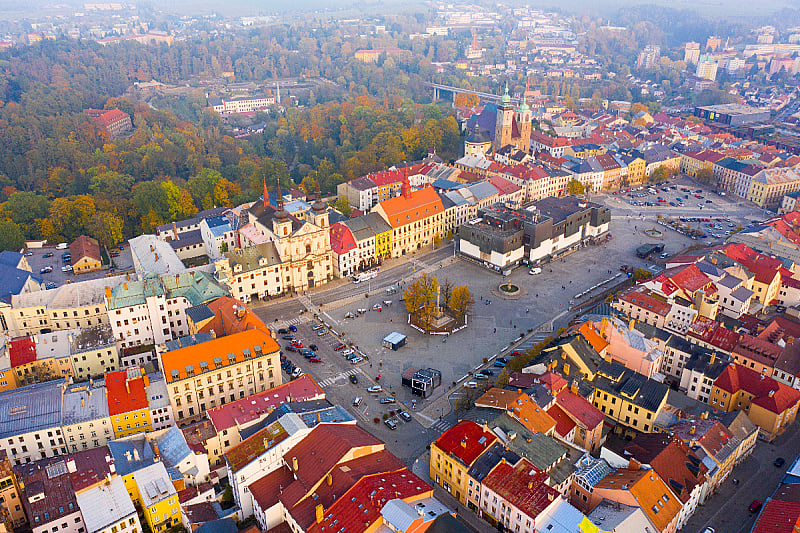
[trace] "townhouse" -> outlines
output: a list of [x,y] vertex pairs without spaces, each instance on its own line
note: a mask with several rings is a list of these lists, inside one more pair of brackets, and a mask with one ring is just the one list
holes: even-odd
[[438,438],[431,446],[430,477],[435,483],[443,488],[465,506],[468,490],[468,472],[475,460],[497,440],[497,436],[487,428],[471,421],[461,421]]
[[421,249],[422,247],[432,245],[445,236],[445,221],[444,206],[439,196],[431,186],[426,186],[413,192],[407,180],[404,185],[400,196],[379,202],[372,211],[379,214],[392,229],[391,243],[392,249],[391,253],[392,257],[401,257]]

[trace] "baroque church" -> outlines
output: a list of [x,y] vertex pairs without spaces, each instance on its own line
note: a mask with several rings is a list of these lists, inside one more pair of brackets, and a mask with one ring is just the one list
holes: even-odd
[[490,104],[486,105],[480,115],[476,115],[468,120],[468,127],[470,131],[465,140],[465,155],[485,155],[490,152],[498,153],[515,149],[529,154],[532,123],[532,112],[524,98],[519,107],[513,104],[506,85],[504,94],[497,106]]

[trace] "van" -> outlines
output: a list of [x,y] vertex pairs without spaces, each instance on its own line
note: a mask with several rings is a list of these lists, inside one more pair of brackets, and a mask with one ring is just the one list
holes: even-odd
[[56,249],[60,250],[68,248],[68,243],[64,242],[60,242],[62,243],[57,244]]
[[357,407],[362,403],[363,399],[362,397],[355,397],[353,400],[352,405],[355,407]]

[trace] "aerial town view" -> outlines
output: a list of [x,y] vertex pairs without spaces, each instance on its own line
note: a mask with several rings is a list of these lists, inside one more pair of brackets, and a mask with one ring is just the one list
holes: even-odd
[[0,533],[799,533],[800,529],[800,141],[800,6],[791,0],[667,2],[663,0],[566,0],[560,3],[310,0],[296,4],[250,0],[93,3],[3,0],[0,14]]

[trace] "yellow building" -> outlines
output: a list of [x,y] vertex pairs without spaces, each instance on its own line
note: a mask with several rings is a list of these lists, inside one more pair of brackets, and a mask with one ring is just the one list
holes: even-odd
[[25,514],[20,496],[19,486],[11,464],[4,450],[0,450],[0,510],[2,514],[12,526],[22,525],[26,520]]
[[443,488],[465,506],[467,499],[468,471],[477,458],[487,450],[497,439],[495,435],[488,427],[479,425],[474,422],[465,420],[460,422],[441,435],[431,446],[430,477],[435,483]]
[[57,347],[61,344],[57,342],[45,343],[43,339],[37,338],[45,336],[54,341],[57,335],[50,334],[41,334],[36,337],[31,336],[12,339],[9,350],[12,368],[18,386],[22,386],[64,378],[73,377],[73,372],[69,350],[63,355],[56,355],[64,352]]
[[0,370],[0,392],[13,389],[19,386],[17,379],[17,375],[11,367]]
[[399,257],[419,250],[424,246],[432,245],[436,237],[440,239],[444,237],[445,210],[440,198],[434,189],[429,186],[412,192],[407,182],[401,195],[379,203],[372,211],[379,214],[392,228],[391,243],[391,249],[392,257]]
[[712,150],[702,150],[700,151],[682,153],[680,161],[680,171],[694,177],[700,170],[705,169],[713,173],[713,165],[725,156]]
[[726,412],[742,410],[746,412],[751,421],[759,427],[760,436],[766,440],[770,441],[780,434],[795,420],[800,400],[800,391],[742,365],[734,364],[728,366],[714,382],[708,404]]
[[665,406],[669,388],[662,383],[655,381],[614,362],[605,362],[600,365],[594,378],[590,384],[595,388],[591,402],[610,419],[621,426],[640,432],[655,432],[655,422],[658,415]]
[[266,328],[255,328],[161,353],[161,365],[166,379],[169,398],[176,421],[182,425],[202,418],[206,410],[281,385],[281,371],[279,365],[279,347]]
[[606,151],[604,147],[594,144],[579,144],[566,147],[564,150],[564,155],[568,155],[582,159],[587,159],[588,157],[600,155],[606,153]]
[[770,168],[759,171],[752,179],[746,198],[760,207],[772,209],[779,207],[785,194],[791,193],[800,190],[800,176],[793,168]]
[[142,432],[152,431],[152,424],[146,390],[150,379],[138,368],[131,368],[126,370],[108,373],[105,378],[109,413],[115,438],[120,438]]
[[640,157],[632,156],[623,156],[623,159],[627,165],[627,182],[628,186],[640,185],[647,180],[646,171],[647,165],[645,160]]
[[136,497],[131,496],[133,500],[141,503],[142,513],[151,531],[155,533],[166,530],[173,526],[180,524],[181,520],[180,511],[180,506],[176,489],[171,480],[162,462],[154,462],[153,464],[133,472],[133,478],[135,482]]
[[72,359],[73,373],[76,381],[85,381],[92,378],[101,377],[110,372],[117,372],[119,363],[119,355],[111,327],[108,323],[93,327],[79,330],[70,333],[71,345],[70,354]]

